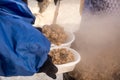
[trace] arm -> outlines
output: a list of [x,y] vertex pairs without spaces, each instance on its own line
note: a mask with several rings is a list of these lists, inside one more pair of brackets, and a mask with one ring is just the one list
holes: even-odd
[[[47,66],[45,69],[45,66],[44,66],[49,60],[48,54],[50,50],[50,42],[43,34],[33,27],[31,22],[34,22],[34,17],[31,13],[26,5],[22,1],[6,0],[0,0],[1,7],[0,14],[0,38],[1,36],[0,43],[0,76],[30,76],[36,73],[41,72],[47,73],[47,71],[44,71],[47,67],[49,72],[50,67],[52,68],[56,66]],[[52,73],[55,74],[55,72]],[[51,69],[50,71],[52,71]],[[8,5],[9,4],[11,5]],[[52,62],[51,63],[52,65]]]

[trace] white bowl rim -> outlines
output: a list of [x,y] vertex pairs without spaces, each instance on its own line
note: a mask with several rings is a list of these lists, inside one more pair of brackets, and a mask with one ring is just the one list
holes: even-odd
[[[68,66],[72,65],[70,66],[75,65],[79,62],[80,62],[81,58],[80,54],[75,50],[71,48],[67,47],[54,47],[52,49],[51,47],[51,51],[53,49],[55,49],[65,48],[76,53],[78,54],[76,54],[78,58],[78,59],[74,61],[63,64],[58,65],[54,64],[59,67],[66,66],[70,65]],[[74,54],[74,53],[73,52],[73,54]]]
[[[75,36],[73,32],[65,31],[65,32],[70,34],[70,36],[71,34],[73,38],[71,38],[73,39],[68,42],[65,42],[60,45],[61,46],[68,45],[72,43],[75,39]],[[50,45],[52,46],[56,46],[58,45],[52,44]]]

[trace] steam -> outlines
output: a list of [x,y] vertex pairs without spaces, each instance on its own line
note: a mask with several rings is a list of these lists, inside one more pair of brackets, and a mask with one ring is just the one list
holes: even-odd
[[76,80],[120,80],[120,18],[119,14],[120,14],[119,12],[118,15],[114,15],[114,11],[112,15],[112,13],[105,15],[96,15],[88,13],[83,14],[82,17],[82,21],[80,27],[80,29],[75,33],[76,37],[76,39],[74,43],[72,44],[72,48],[73,48],[79,52],[82,58],[81,62],[78,64],[73,72],[70,74],[76,78]]

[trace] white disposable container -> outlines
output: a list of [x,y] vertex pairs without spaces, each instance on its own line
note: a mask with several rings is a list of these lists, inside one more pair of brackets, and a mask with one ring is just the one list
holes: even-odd
[[[65,31],[67,35],[67,39],[63,44],[59,45],[60,48],[61,47],[70,47],[74,40],[75,40],[75,36],[73,32],[71,32]],[[58,45],[52,44],[51,47],[57,47],[59,46]]]
[[66,48],[66,49],[71,51],[73,53],[75,60],[73,62],[65,63],[66,64],[57,65],[55,66],[59,69],[58,70],[57,74],[61,74],[67,72],[73,71],[74,67],[75,69],[76,64],[80,62],[81,58],[79,53],[73,49],[72,49],[68,47],[53,47],[52,49],[51,47],[51,51],[53,49],[57,49]]

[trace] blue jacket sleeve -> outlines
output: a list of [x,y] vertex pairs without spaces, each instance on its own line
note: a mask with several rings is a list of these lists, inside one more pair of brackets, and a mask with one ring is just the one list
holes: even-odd
[[[8,10],[8,6],[10,6],[9,4],[5,9],[5,6],[0,7],[0,76],[28,76],[32,75],[37,72],[42,66],[46,60],[50,49],[50,43],[48,39],[45,36],[32,26],[31,21],[31,20],[35,20],[34,19],[33,15],[32,15],[28,17],[27,13],[31,13],[29,15],[32,13],[28,11],[30,10],[24,10],[29,12],[25,12],[24,16],[18,13],[11,13],[10,8],[12,8],[11,6]],[[19,4],[16,6],[20,6],[18,9],[19,11],[19,9],[21,6]],[[10,1],[16,1],[14,0],[7,0]],[[17,0],[21,3],[22,3],[20,0]],[[6,0],[0,0],[3,1],[8,1]],[[14,9],[11,10],[14,11]],[[13,8],[15,7],[14,5]],[[16,4],[16,2],[14,3]]]

